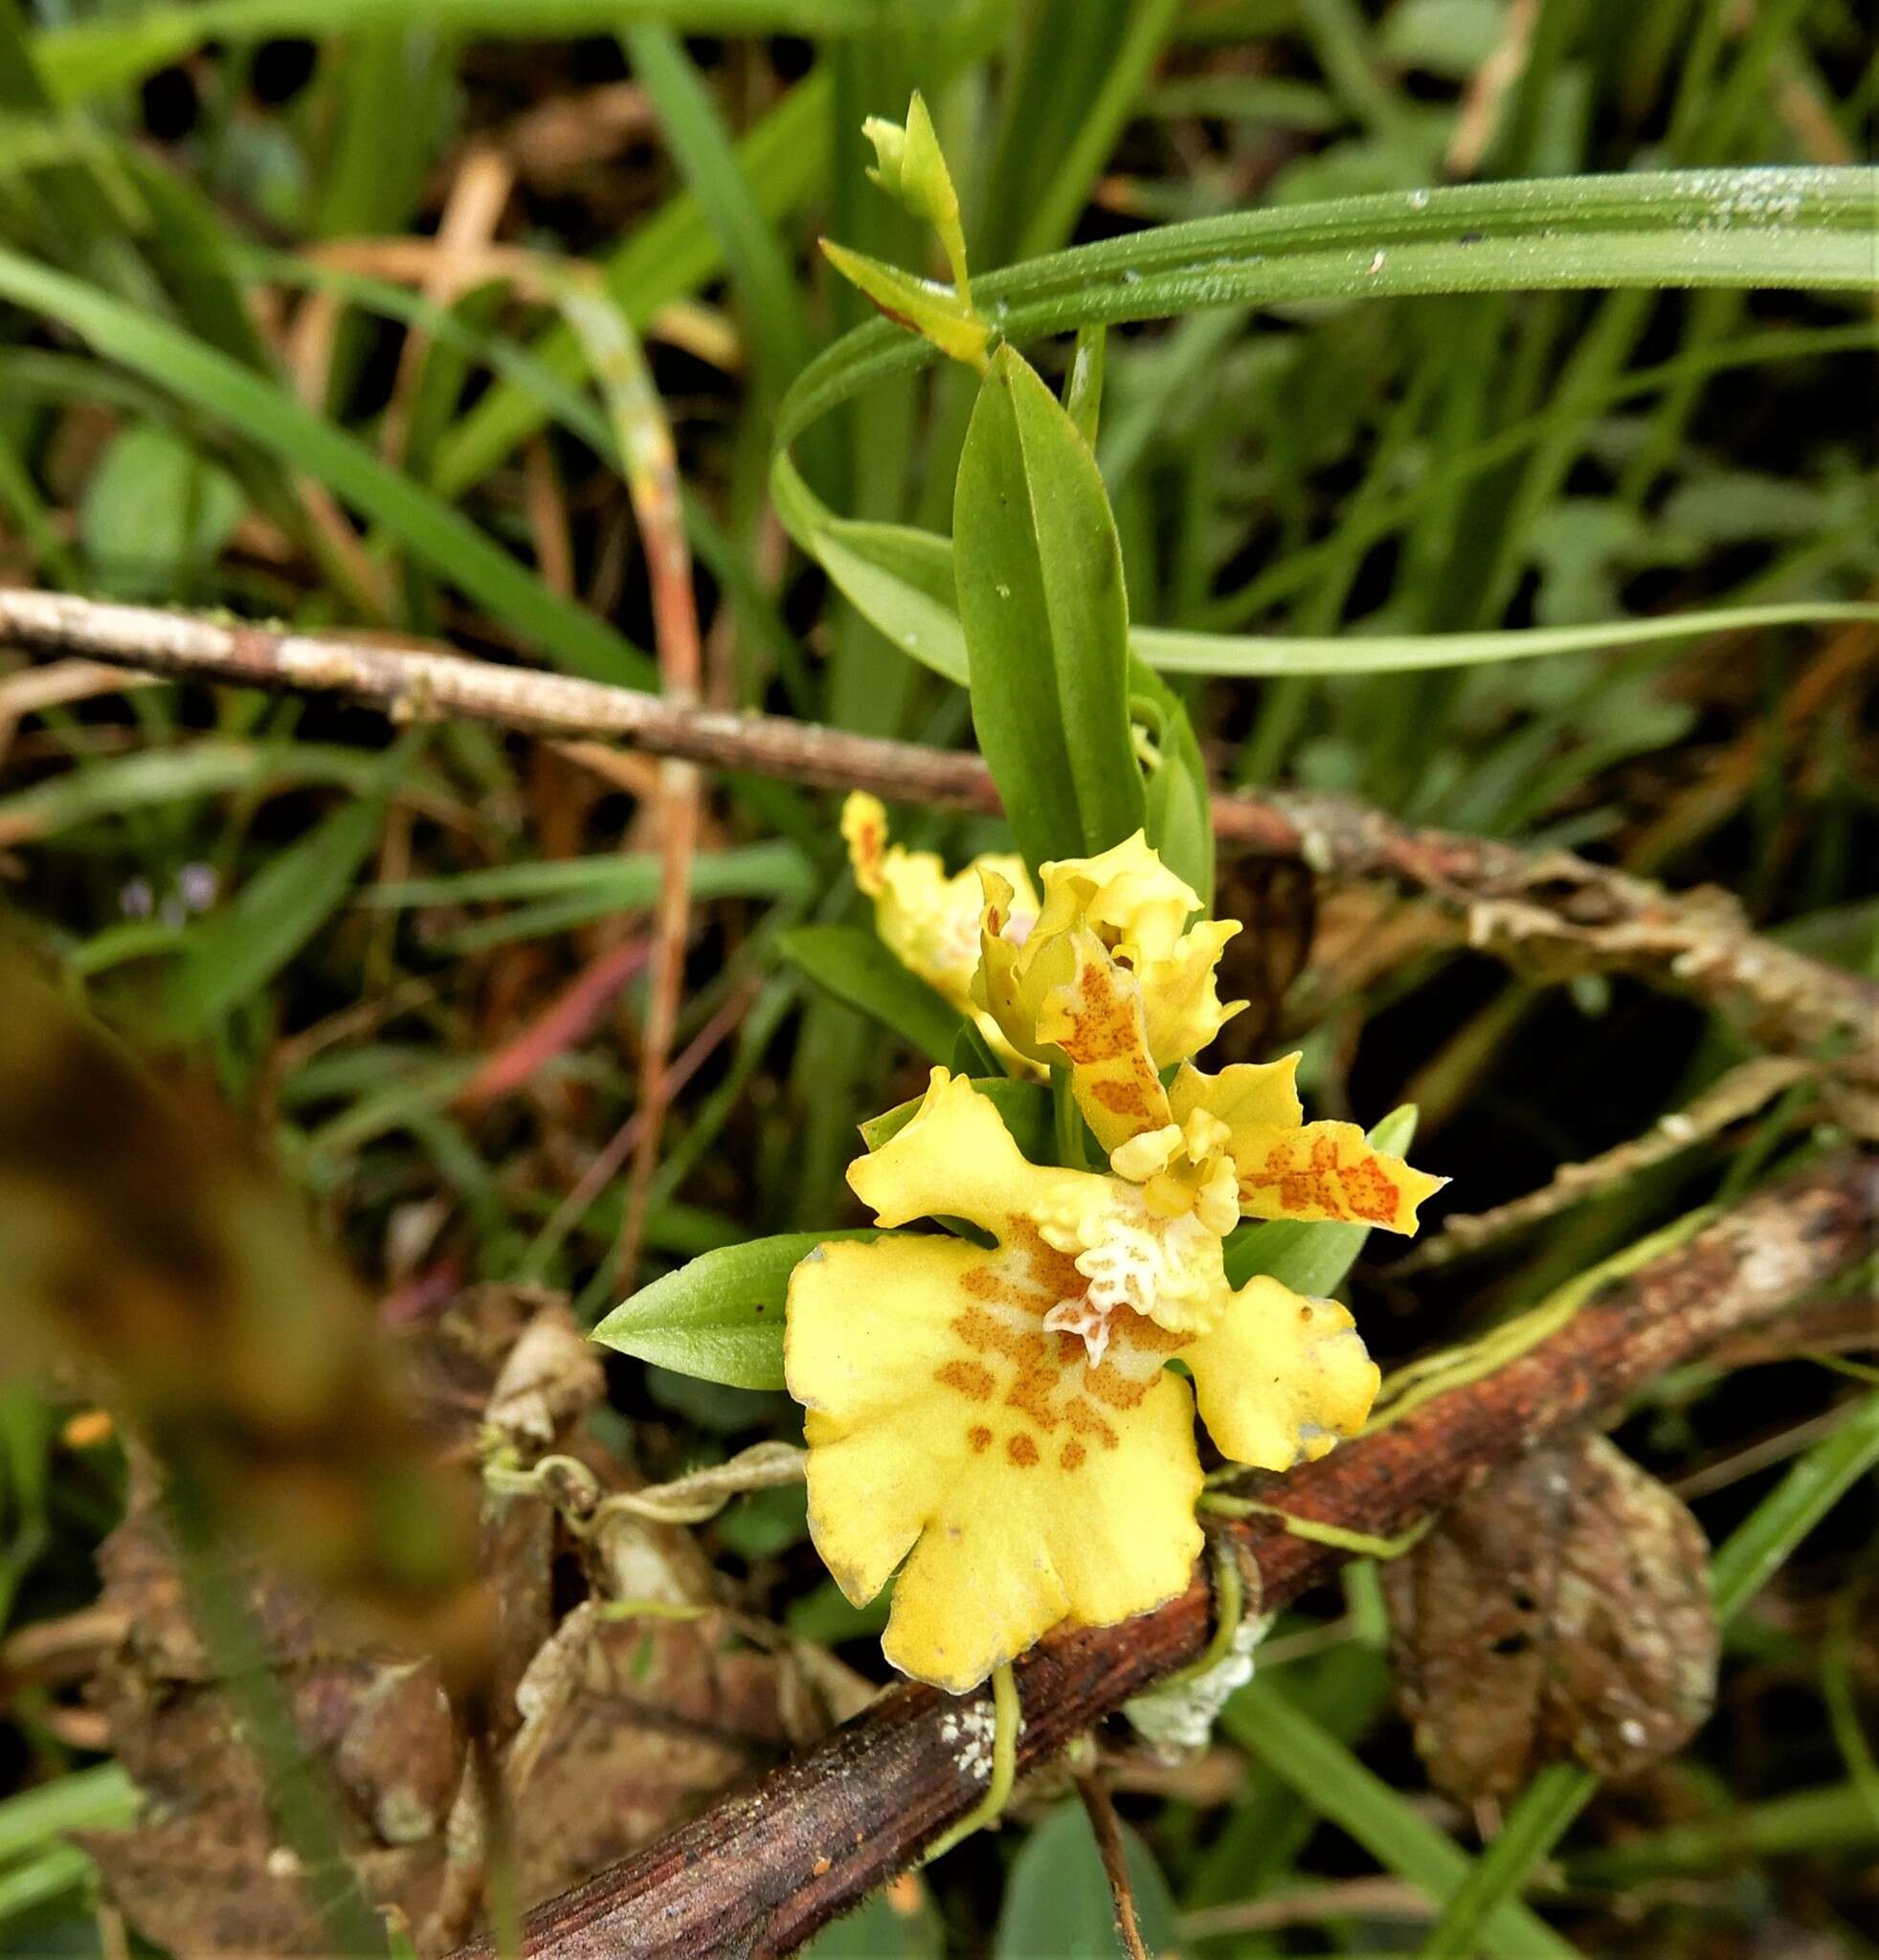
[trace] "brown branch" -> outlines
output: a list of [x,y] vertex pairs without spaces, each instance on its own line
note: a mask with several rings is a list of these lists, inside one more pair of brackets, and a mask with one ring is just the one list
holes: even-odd
[[1077,1790],[1090,1823],[1111,1896],[1114,1929],[1127,1960],[1150,1960],[1141,1933],[1120,1825],[1102,1770],[1094,1766],[1075,1778]]
[[[1599,1290],[1562,1328],[1491,1373],[1452,1389],[1276,1485],[1290,1515],[1378,1536],[1398,1535],[1538,1442],[1611,1414],[1652,1379],[1772,1319],[1872,1244],[1879,1174],[1874,1159],[1847,1150],[1757,1194],[1675,1249]],[[941,1734],[951,1698],[911,1682],[892,1689],[812,1750],[669,1836],[534,1911],[526,1923],[525,1953],[549,1960],[700,1960],[705,1956],[785,1954],[916,1858],[983,1793]],[[1197,1574],[1180,1598],[1126,1624],[1048,1640],[1017,1664],[1023,1712],[1018,1769],[1034,1770],[1131,1696],[1199,1656],[1209,1639],[1210,1589]],[[1293,1533],[1268,1514],[1224,1527],[1259,1570],[1263,1609],[1280,1608],[1326,1578],[1348,1554]],[[458,1960],[489,1960],[491,1948],[463,1948]]]
[[1422,1240],[1392,1268],[1392,1279],[1400,1279],[1452,1262],[1547,1219],[1664,1162],[1761,1109],[1786,1091],[1811,1079],[1815,1072],[1805,1061],[1760,1056],[1727,1072],[1685,1107],[1660,1117],[1652,1129],[1584,1161],[1560,1165],[1547,1184],[1481,1214],[1444,1214],[1439,1232]]
[[[1588,970],[1622,970],[1734,1015],[1768,1049],[1793,1055],[1834,1044],[1841,1078],[1879,1088],[1879,983],[1795,952],[1753,932],[1733,899],[1713,889],[1680,895],[1562,851],[1531,852],[1510,844],[1404,825],[1381,813],[1328,795],[1216,793],[1212,807],[1217,836],[1247,855],[1301,861],[1322,874],[1347,880],[1387,879],[1438,903],[1476,945],[1552,982]],[[554,738],[610,738],[655,755],[777,776],[825,790],[865,789],[903,801],[994,812],[999,798],[979,756],[875,738],[781,717],[732,713],[588,680],[465,657],[443,650],[416,650],[30,590],[0,590],[0,641],[44,657],[77,657],[165,675],[277,690],[334,693],[402,720],[455,717]]]

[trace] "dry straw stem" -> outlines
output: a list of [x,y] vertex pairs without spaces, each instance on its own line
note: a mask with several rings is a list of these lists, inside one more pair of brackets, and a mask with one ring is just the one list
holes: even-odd
[[[1495,1371],[1466,1382],[1288,1477],[1283,1488],[1288,1514],[1375,1536],[1401,1534],[1532,1447],[1610,1414],[1651,1380],[1772,1321],[1870,1247],[1879,1197],[1879,1164],[1851,1150],[1822,1158],[1590,1297],[1566,1325]],[[813,1749],[641,1852],[533,1911],[525,1925],[524,1953],[546,1960],[694,1960],[731,1953],[751,1960],[788,1952],[903,1868],[978,1799],[982,1787],[957,1760],[941,1728],[953,1699],[918,1683],[896,1686]],[[1018,1771],[1035,1770],[1132,1696],[1197,1658],[1210,1641],[1211,1591],[1198,1570],[1183,1594],[1160,1609],[1116,1627],[1078,1632],[1037,1647],[1016,1666],[1023,1714]],[[1325,1579],[1349,1554],[1259,1514],[1225,1528],[1261,1573],[1263,1609],[1273,1611]],[[487,1944],[462,1949],[458,1960],[494,1960]]]
[[1075,1777],[1077,1790],[1089,1819],[1111,1896],[1115,1930],[1127,1960],[1150,1960],[1140,1929],[1120,1824],[1101,1770],[1095,1768]]
[[[1623,971],[1732,1014],[1766,1048],[1787,1055],[1828,1051],[1828,1066],[1845,1080],[1879,1088],[1879,984],[1756,935],[1730,896],[1709,888],[1682,895],[1562,851],[1531,852],[1509,844],[1405,825],[1379,812],[1333,797],[1290,793],[1216,793],[1212,816],[1221,843],[1252,856],[1302,861],[1320,874],[1346,880],[1387,879],[1438,903],[1473,944],[1552,982],[1584,971]],[[430,650],[280,631],[217,617],[101,603],[63,594],[0,590],[0,641],[44,657],[98,659],[148,672],[279,690],[335,693],[404,720],[458,717],[553,738],[609,738],[655,755],[778,776],[827,790],[865,789],[894,800],[989,811],[999,807],[990,773],[977,755],[894,742],[779,717],[733,713],[601,683]]]
[[1440,1233],[1423,1241],[1394,1266],[1393,1277],[1399,1278],[1446,1264],[1544,1220],[1692,1147],[1759,1110],[1787,1090],[1816,1076],[1812,1064],[1790,1058],[1761,1057],[1730,1070],[1686,1107],[1662,1116],[1651,1130],[1587,1160],[1561,1166],[1546,1185],[1485,1213],[1444,1216]]
[[[702,678],[701,635],[674,440],[638,339],[596,276],[573,278],[561,296],[563,308],[597,372],[619,439],[625,477],[648,568],[662,699],[677,711],[697,708]],[[654,924],[651,979],[641,1055],[640,1102],[644,1118],[634,1155],[613,1270],[617,1290],[632,1290],[649,1194],[671,1095],[671,1050],[679,1023],[691,913],[690,884],[704,790],[695,765],[669,757],[660,768],[658,788],[660,883]]]

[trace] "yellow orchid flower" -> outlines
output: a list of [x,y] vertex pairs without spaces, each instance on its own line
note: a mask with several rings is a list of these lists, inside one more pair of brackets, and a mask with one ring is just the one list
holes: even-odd
[[995,865],[982,866],[985,899],[975,995],[1016,1050],[1041,1063],[1069,1066],[1078,1104],[1105,1150],[1171,1120],[1158,1071],[1204,1048],[1244,1002],[1219,1002],[1215,971],[1222,947],[1241,928],[1237,921],[1192,921],[1200,908],[1199,896],[1164,865],[1140,832],[1098,857],[1043,864],[1044,899],[1033,924],[1020,936],[1009,929],[1018,893]]
[[[1342,1220],[1409,1235],[1417,1229],[1419,1205],[1449,1181],[1416,1169],[1399,1157],[1375,1149],[1358,1125],[1333,1121],[1306,1122],[1295,1083],[1298,1053],[1266,1064],[1234,1064],[1212,1076],[1184,1063],[1168,1091],[1172,1129],[1184,1138],[1203,1122],[1212,1125],[1204,1131],[1232,1170],[1241,1214],[1259,1219]],[[1143,1136],[1134,1148],[1147,1148],[1152,1140]]]
[[[1184,1589],[1202,1540],[1193,1510],[1203,1482],[1192,1430],[1195,1404],[1223,1454],[1275,1471],[1320,1456],[1365,1420],[1378,1380],[1347,1310],[1260,1278],[1234,1293],[1224,1281],[1219,1226],[1229,1214],[1219,1174],[1226,1119],[1200,1112],[1154,1165],[1149,1180],[1035,1166],[1021,1154],[991,1101],[937,1068],[918,1115],[880,1149],[850,1167],[850,1183],[885,1227],[930,1215],[964,1219],[991,1236],[991,1250],[941,1234],[824,1244],[794,1270],[786,1306],[786,1379],[806,1413],[810,1532],[848,1599],[862,1604],[901,1570],[883,1651],[903,1672],[961,1693],[1061,1623],[1110,1624],[1152,1608]],[[1195,1387],[1166,1367],[1183,1361]]]
[[1021,931],[1038,913],[1038,902],[1022,858],[1011,854],[984,854],[950,877],[939,855],[889,843],[884,806],[871,794],[855,791],[844,800],[841,830],[859,889],[874,902],[877,935],[901,963],[978,1025],[997,1054],[1018,1060],[995,1021],[974,999],[973,981],[979,959],[982,911],[981,873],[995,876],[1009,894],[1007,923]]

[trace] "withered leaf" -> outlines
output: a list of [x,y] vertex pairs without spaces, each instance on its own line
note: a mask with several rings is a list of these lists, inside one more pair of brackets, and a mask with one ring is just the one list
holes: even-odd
[[1402,1704],[1432,1782],[1461,1802],[1509,1796],[1545,1764],[1571,1757],[1605,1777],[1622,1777],[1681,1746],[1707,1715],[1713,1698],[1718,1638],[1708,1592],[1708,1543],[1686,1506],[1600,1436],[1588,1436],[1533,1452],[1464,1498],[1407,1555],[1383,1567]]
[[[852,1710],[840,1684],[808,1679],[789,1642],[720,1605],[711,1569],[689,1532],[620,1515],[576,1539],[543,1497],[521,1495],[485,1506],[483,1568],[502,1605],[495,1663],[481,1703],[511,1806],[525,1904],[622,1856]],[[87,1838],[110,1898],[139,1933],[180,1954],[317,1953],[327,1946],[304,1873],[278,1837],[261,1771],[194,1625],[149,1479],[141,1479],[131,1513],[100,1549],[105,1601],[125,1630],[89,1684],[117,1755],[147,1799],[132,1830]],[[469,1777],[463,1728],[433,1659],[362,1635],[359,1621],[252,1556],[237,1577],[330,1808],[341,1845],[371,1904],[398,1909],[423,1953],[444,1952],[472,1930],[483,1868],[459,1845]],[[637,1467],[583,1427],[604,1383],[561,1298],[490,1287],[472,1290],[405,1338],[407,1371],[467,1491],[476,1489],[474,1439],[504,1423],[520,1446],[581,1456],[603,1493],[638,1485]]]

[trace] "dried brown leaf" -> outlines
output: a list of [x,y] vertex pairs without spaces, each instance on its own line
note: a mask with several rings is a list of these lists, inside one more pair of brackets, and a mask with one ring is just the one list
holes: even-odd
[[1406,1556],[1383,1568],[1403,1705],[1433,1783],[1461,1801],[1507,1797],[1546,1763],[1572,1757],[1605,1777],[1622,1777],[1681,1746],[1708,1714],[1713,1694],[1718,1641],[1708,1588],[1708,1546],[1693,1517],[1676,1498],[1603,1438],[1593,1435],[1534,1452],[1467,1495]]
[[[738,1621],[717,1599],[712,1570],[688,1531],[617,1514],[586,1538],[571,1531],[546,1495],[520,1495],[485,1506],[481,1559],[501,1610],[487,1706],[491,1744],[507,1784],[521,1892],[531,1901],[619,1858],[852,1709],[840,1687],[808,1673],[786,1639]],[[296,1861],[277,1838],[263,1778],[194,1626],[147,1476],[127,1518],[100,1549],[103,1602],[121,1634],[89,1686],[115,1752],[148,1799],[136,1828],[90,1839],[109,1898],[140,1934],[182,1954],[319,1952],[326,1937]],[[464,1731],[434,1662],[418,1654],[360,1640],[358,1617],[337,1614],[304,1587],[250,1559],[239,1580],[306,1748],[332,1793],[337,1837],[371,1903],[399,1909],[426,1950],[442,1951],[471,1928],[485,1874],[475,1780],[468,1772]],[[466,1294],[404,1340],[416,1398],[473,1490],[476,1438],[501,1434],[519,1456],[578,1456],[604,1494],[638,1487],[638,1470],[585,1431],[584,1418],[605,1391],[599,1365],[559,1296],[485,1286]]]

